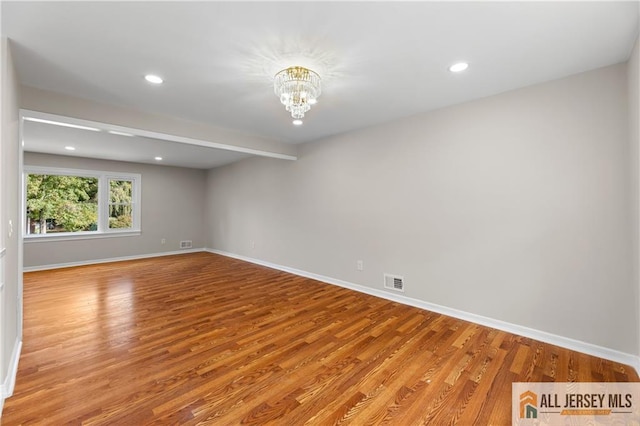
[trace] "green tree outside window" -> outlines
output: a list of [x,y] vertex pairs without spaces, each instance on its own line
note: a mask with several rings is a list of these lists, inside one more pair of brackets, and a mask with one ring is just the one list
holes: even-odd
[[26,201],[27,213],[27,228],[28,234],[40,234],[62,232],[92,231],[97,229],[98,213],[98,179],[94,177],[87,177],[41,174],[27,174],[27,197]]
[[109,179],[109,229],[127,229],[132,227],[132,215],[133,211],[132,204],[132,191],[133,183],[129,180],[121,180]]

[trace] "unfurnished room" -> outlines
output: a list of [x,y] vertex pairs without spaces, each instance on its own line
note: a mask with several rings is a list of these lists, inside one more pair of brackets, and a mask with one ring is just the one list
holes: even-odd
[[129,1],[4,1],[0,2],[1,33],[0,152],[0,410],[2,425],[444,425],[640,425],[640,214],[640,1],[501,2]]

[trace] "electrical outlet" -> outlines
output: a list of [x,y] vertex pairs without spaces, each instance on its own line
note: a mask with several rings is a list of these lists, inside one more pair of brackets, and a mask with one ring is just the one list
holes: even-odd
[[363,260],[357,260],[356,265],[357,270],[359,271],[363,271],[364,267]]
[[256,247],[255,241],[252,240],[250,243],[252,249],[255,249],[255,245]]
[[161,239],[161,243],[162,245],[166,244],[166,239],[164,238]]

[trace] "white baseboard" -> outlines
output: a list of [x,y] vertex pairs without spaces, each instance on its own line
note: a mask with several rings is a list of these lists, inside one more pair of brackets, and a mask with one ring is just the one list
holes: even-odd
[[409,297],[388,292],[305,271],[219,250],[213,249],[205,249],[209,252],[245,261],[331,284],[396,302],[445,315],[507,332],[569,349],[575,351],[632,366],[636,371],[640,373],[640,356],[629,354],[612,349],[550,333],[471,313]]
[[23,268],[23,272],[30,272],[55,269],[96,264],[133,260],[148,258],[165,256],[182,254],[206,251],[206,248],[194,248],[190,249],[184,249],[175,251],[155,253],[109,258],[89,260],[74,262],[42,265],[26,267]]
[[11,396],[14,391],[16,378],[18,369],[18,365],[21,351],[22,347],[22,340],[16,340],[13,348],[8,370],[7,375],[4,382],[1,386],[0,393],[0,418],[2,411],[5,399]]

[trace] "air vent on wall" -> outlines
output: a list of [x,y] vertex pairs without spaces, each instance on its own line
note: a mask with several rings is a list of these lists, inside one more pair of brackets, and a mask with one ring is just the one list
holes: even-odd
[[385,288],[401,292],[404,292],[404,277],[400,276],[388,274],[384,274],[384,286]]
[[180,248],[183,249],[192,248],[192,242],[191,240],[187,240],[185,241],[180,241]]

